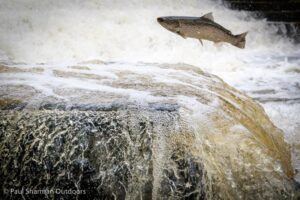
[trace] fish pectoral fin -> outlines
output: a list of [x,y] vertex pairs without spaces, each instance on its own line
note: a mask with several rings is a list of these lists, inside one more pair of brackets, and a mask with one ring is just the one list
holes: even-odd
[[208,13],[204,15],[201,17],[199,18],[204,18],[208,19],[212,21],[214,21],[213,13],[211,12],[209,13]]
[[203,47],[203,43],[201,39],[199,39],[200,42]]

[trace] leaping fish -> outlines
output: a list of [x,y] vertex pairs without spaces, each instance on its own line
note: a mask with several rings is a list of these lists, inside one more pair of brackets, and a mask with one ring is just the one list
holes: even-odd
[[239,48],[245,48],[245,44],[246,40],[245,39],[247,32],[238,35],[234,35],[228,30],[222,26],[214,22],[214,19],[212,13],[207,14],[200,17],[173,16],[161,17],[157,18],[158,23],[168,30],[177,34],[184,38],[192,38],[199,39],[199,40],[203,46],[202,39],[212,41],[216,43],[225,42],[229,43]]

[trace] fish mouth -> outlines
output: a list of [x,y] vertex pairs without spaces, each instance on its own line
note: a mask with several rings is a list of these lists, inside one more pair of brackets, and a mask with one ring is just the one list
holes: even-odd
[[156,19],[158,20],[157,21],[160,23],[164,22],[164,19],[161,17],[160,17]]

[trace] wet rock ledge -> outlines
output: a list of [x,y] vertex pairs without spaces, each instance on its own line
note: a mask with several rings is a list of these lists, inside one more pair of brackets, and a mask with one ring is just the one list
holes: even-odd
[[293,179],[294,171],[291,165],[289,145],[284,141],[282,132],[274,126],[260,106],[250,98],[232,88],[217,77],[203,72],[199,68],[183,64],[121,63],[109,63],[96,61],[62,66],[53,66],[41,64],[33,66],[18,64],[3,64],[0,68],[0,190],[1,199],[126,199],[296,199],[296,191]]

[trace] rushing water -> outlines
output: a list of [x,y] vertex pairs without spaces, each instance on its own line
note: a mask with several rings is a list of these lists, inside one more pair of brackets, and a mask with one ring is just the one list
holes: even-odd
[[[71,0],[54,1],[16,0],[0,0],[0,55],[3,63],[23,63],[30,66],[35,63],[50,63],[59,67],[68,63],[97,59],[108,61],[174,63],[186,63],[195,65],[206,71],[217,75],[234,87],[246,93],[261,103],[273,122],[284,131],[286,140],[292,144],[294,167],[300,170],[300,46],[293,44],[286,38],[275,34],[277,27],[268,26],[265,20],[254,20],[247,12],[234,11],[227,9],[218,1],[200,0],[176,1],[142,0],[119,1],[113,0],[91,0],[87,1]],[[249,31],[246,41],[246,49],[241,50],[230,45],[216,46],[206,40],[203,47],[198,40],[184,39],[164,29],[155,21],[158,16],[177,15],[200,16],[212,11],[216,22],[231,30],[235,34]],[[131,65],[123,65],[127,67]]]
[[21,65],[0,66],[0,93],[1,97],[0,102],[1,113],[0,118],[0,175],[3,179],[0,188],[33,188],[37,189],[61,187],[84,189],[95,199],[112,199],[111,194],[119,199],[181,199],[185,197],[191,199],[295,199],[294,172],[291,162],[290,147],[283,139],[283,133],[273,125],[261,107],[249,97],[231,87],[216,76],[203,72],[199,68],[184,64],[124,63],[94,61],[57,66],[43,64],[31,66]]

